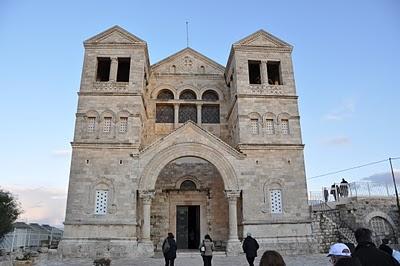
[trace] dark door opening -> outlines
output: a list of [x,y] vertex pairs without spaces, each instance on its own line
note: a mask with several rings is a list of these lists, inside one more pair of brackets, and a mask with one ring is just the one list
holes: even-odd
[[178,249],[196,249],[199,247],[200,239],[200,206],[195,205],[193,206],[177,206],[176,215],[176,231],[177,237],[176,235]]

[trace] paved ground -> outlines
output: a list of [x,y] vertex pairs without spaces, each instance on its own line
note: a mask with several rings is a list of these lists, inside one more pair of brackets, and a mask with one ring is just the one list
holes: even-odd
[[[284,257],[287,266],[326,266],[330,265],[327,257],[323,254],[317,254],[315,255],[310,255],[288,256]],[[164,258],[137,258],[135,259],[125,259],[113,260],[111,266],[117,266],[164,266]],[[93,265],[92,260],[72,259],[65,259],[61,261],[58,258],[46,259],[41,258],[35,265],[46,266],[87,266]],[[214,256],[212,262],[212,266],[246,266],[248,265],[244,256],[234,257]],[[175,262],[175,266],[202,266],[203,264],[200,256],[196,256],[194,257],[178,257]],[[255,260],[255,265],[259,265],[259,257]]]

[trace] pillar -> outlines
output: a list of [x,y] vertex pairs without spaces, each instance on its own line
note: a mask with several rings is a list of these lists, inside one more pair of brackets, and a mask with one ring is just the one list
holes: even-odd
[[111,81],[115,82],[117,77],[118,60],[118,58],[116,57],[111,57],[111,61],[110,72],[109,81]]
[[175,129],[179,127],[179,104],[174,104],[174,127]]
[[143,221],[142,230],[141,241],[144,242],[150,242],[150,220],[151,202],[154,197],[155,192],[153,191],[141,191],[139,195],[142,200],[143,214]]
[[260,70],[261,74],[261,83],[264,84],[268,84],[268,77],[267,66],[267,62],[265,61],[261,61],[261,66]]
[[202,106],[201,104],[197,104],[197,125],[201,126],[202,116]]
[[240,191],[238,190],[225,190],[225,196],[227,197],[229,205],[229,237],[227,245],[227,255],[231,255],[235,256],[239,254],[241,251],[240,243],[238,239],[237,218],[237,200],[240,195]]

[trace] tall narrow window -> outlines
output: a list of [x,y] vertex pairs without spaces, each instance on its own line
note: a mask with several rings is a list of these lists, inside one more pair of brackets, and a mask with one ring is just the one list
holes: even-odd
[[220,123],[220,116],[219,105],[209,105],[203,104],[202,107],[201,111],[202,113],[202,123]]
[[179,106],[179,123],[184,123],[190,120],[196,123],[197,123],[197,109],[196,105],[189,105],[183,104]]
[[130,63],[130,58],[118,58],[118,62],[117,77],[117,82],[129,82]]
[[96,190],[95,207],[95,214],[106,214],[107,212],[108,190]]
[[261,62],[259,61],[248,61],[248,62],[249,80],[250,84],[261,84],[261,79],[260,68]]
[[284,136],[285,135],[289,134],[289,121],[286,119],[282,119],[281,122],[281,132]]
[[96,81],[100,81],[102,82],[109,81],[110,71],[111,63],[111,59],[109,58],[100,57],[98,58],[97,59],[97,72]]
[[103,132],[108,133],[111,131],[111,117],[105,117],[104,120]]
[[271,85],[282,85],[282,82],[280,76],[280,62],[276,62],[272,61],[273,62],[267,62],[267,66],[268,82]]
[[270,195],[271,209],[271,213],[282,213],[282,194],[280,189],[273,189],[275,190],[270,190]]
[[94,132],[95,130],[96,117],[88,117],[87,121],[88,121],[87,127],[87,131],[90,132]]
[[266,134],[272,135],[273,133],[274,135],[274,125],[273,121],[274,123],[273,119],[266,119],[266,123],[265,127],[266,125],[265,131],[266,129]]
[[120,124],[119,131],[120,133],[124,133],[128,131],[127,130],[128,118],[126,117],[121,117],[120,120]]
[[174,123],[174,107],[173,105],[161,104],[157,104],[156,107],[156,123]]
[[251,130],[252,134],[259,134],[259,124],[258,119],[251,119],[250,123],[251,125]]

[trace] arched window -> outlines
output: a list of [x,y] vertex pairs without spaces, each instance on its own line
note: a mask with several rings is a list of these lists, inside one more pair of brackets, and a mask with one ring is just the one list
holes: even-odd
[[174,99],[174,95],[173,94],[170,90],[165,89],[160,91],[157,97],[157,99],[162,100],[167,100]]
[[179,99],[183,99],[194,100],[196,99],[196,94],[191,90],[184,90],[180,95]]
[[174,106],[170,104],[157,104],[156,107],[156,123],[174,123]]
[[219,99],[218,95],[215,91],[211,90],[208,90],[204,92],[202,96],[202,100],[209,101],[218,101]]
[[204,104],[203,106],[202,104],[202,123],[220,123],[220,114],[219,105],[208,105]]
[[196,185],[193,181],[189,180],[186,180],[181,183],[180,188],[182,190],[197,190]]
[[179,123],[184,123],[189,120],[191,120],[196,123],[197,123],[197,109],[196,105],[193,105],[183,104],[179,106]]

